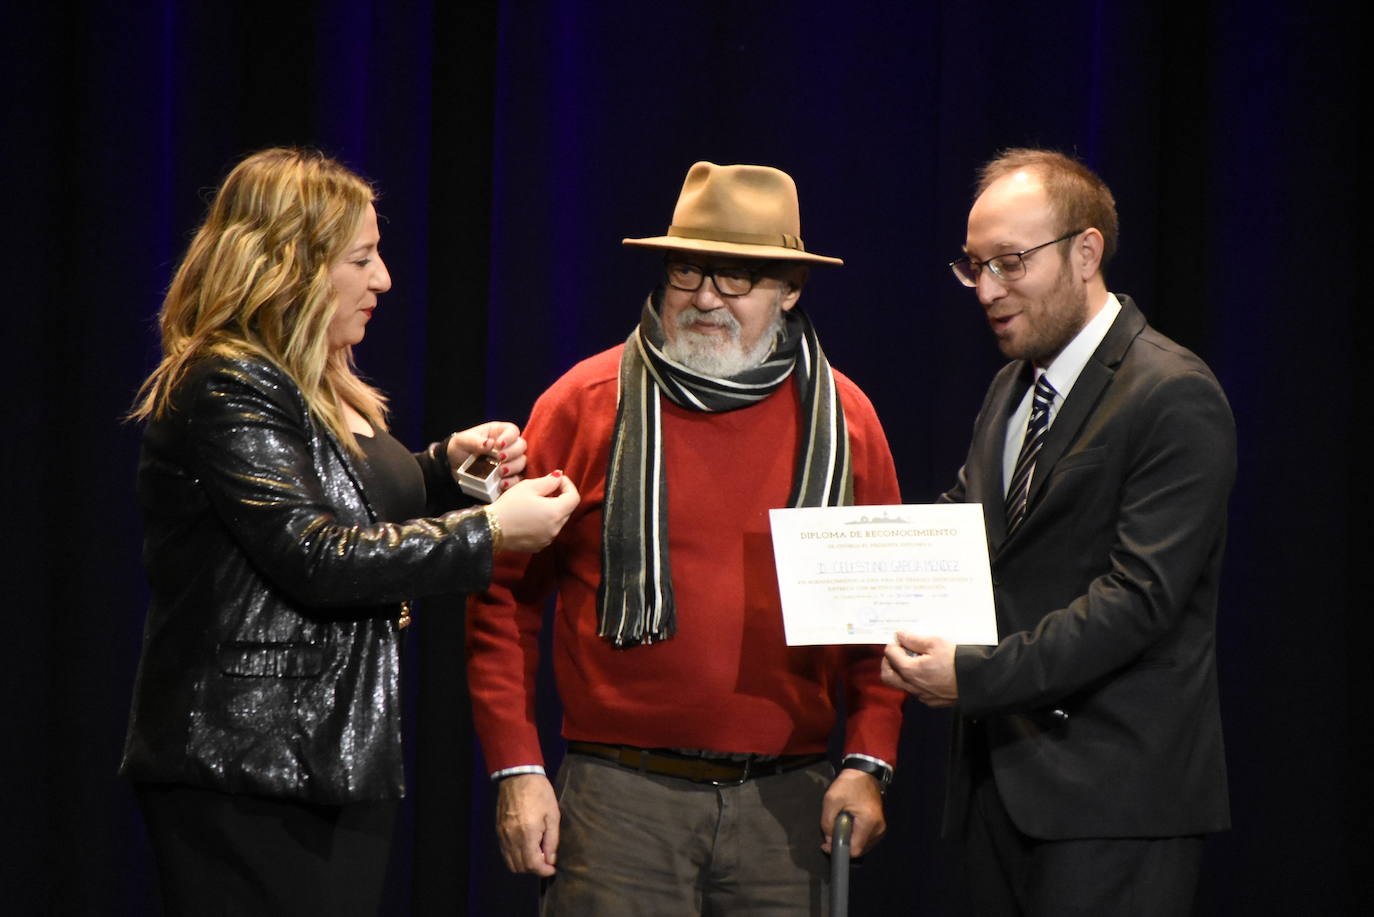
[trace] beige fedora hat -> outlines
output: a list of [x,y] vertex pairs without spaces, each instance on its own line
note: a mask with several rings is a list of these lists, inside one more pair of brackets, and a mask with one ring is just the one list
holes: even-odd
[[789,175],[773,167],[750,165],[719,165],[701,160],[691,167],[685,180],[667,234],[655,237],[623,240],[624,245],[666,249],[679,249],[733,256],[842,264],[842,259],[807,253],[801,240],[798,198],[795,184]]

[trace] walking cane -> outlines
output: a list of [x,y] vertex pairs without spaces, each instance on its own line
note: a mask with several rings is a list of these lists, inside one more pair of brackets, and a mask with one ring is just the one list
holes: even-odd
[[853,818],[849,812],[841,811],[836,818],[832,834],[831,847],[831,888],[832,902],[831,917],[848,917],[849,875]]

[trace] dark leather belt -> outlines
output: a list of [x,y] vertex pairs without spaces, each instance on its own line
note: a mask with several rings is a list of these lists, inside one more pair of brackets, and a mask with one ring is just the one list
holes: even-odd
[[750,779],[777,775],[825,761],[825,754],[787,755],[758,760],[751,757],[740,760],[680,756],[631,747],[581,741],[570,741],[568,747],[570,753],[587,755],[610,761],[628,769],[658,775],[674,777],[696,782],[723,785],[741,784]]

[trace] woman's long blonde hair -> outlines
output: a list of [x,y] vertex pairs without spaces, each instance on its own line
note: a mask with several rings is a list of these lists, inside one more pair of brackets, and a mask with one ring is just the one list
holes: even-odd
[[274,147],[248,156],[225,179],[173,278],[159,314],[162,360],[141,387],[129,418],[141,420],[164,415],[174,388],[196,360],[211,353],[231,357],[256,356],[275,363],[297,383],[310,410],[356,455],[361,450],[345,419],[341,404],[348,403],[378,427],[385,429],[386,398],[356,375],[350,347],[330,351],[326,333],[337,299],[328,272],[350,244],[375,193],[369,184],[341,164],[316,151]]

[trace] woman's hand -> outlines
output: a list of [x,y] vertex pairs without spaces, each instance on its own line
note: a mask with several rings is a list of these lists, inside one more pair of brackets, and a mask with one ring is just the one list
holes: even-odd
[[570,480],[559,471],[554,471],[550,475],[518,482],[487,507],[487,512],[495,515],[502,533],[503,549],[527,553],[536,552],[548,545],[558,533],[580,501],[580,495]]
[[466,430],[453,433],[448,441],[447,457],[451,470],[456,470],[472,454],[491,454],[501,463],[502,489],[507,489],[520,480],[526,465],[526,441],[521,437],[519,427],[512,423],[503,421],[491,421]]

